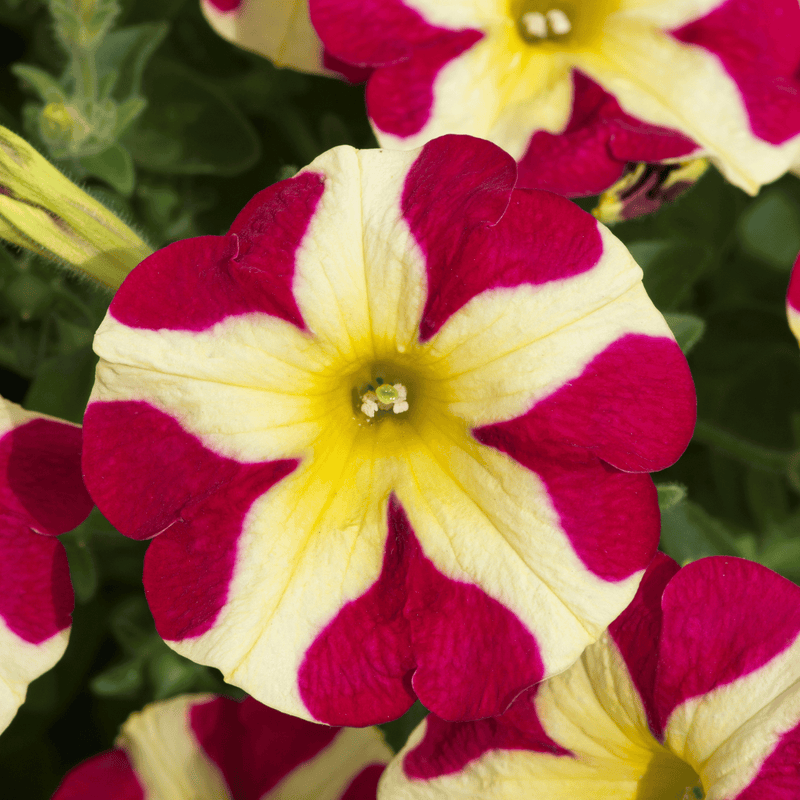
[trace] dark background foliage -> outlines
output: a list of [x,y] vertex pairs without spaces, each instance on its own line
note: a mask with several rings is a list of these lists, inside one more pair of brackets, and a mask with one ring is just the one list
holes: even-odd
[[[53,24],[52,10],[70,5],[71,0],[0,0],[0,122],[23,136],[142,233],[153,246],[200,234],[223,233],[249,197],[335,145],[376,146],[364,114],[363,88],[280,69],[219,39],[202,19],[197,0],[122,0],[112,31],[127,32],[110,51],[128,55],[98,60],[98,72],[112,75],[114,103],[139,98],[147,105],[124,130],[111,130],[107,149],[89,155],[65,151],[42,122],[44,103],[34,84],[61,79],[70,61]],[[614,227],[644,268],[646,287],[688,354],[698,391],[699,423],[692,445],[676,465],[657,475],[663,522],[662,548],[682,563],[710,554],[731,554],[757,560],[798,582],[800,578],[800,357],[785,320],[784,297],[791,265],[800,248],[800,180],[787,176],[750,199],[711,170],[690,193],[657,214]],[[80,528],[64,536],[77,597],[70,646],[59,665],[31,685],[25,705],[0,739],[0,773],[3,797],[48,799],[66,770],[84,758],[111,746],[118,726],[130,712],[150,701],[189,691],[238,691],[223,684],[218,673],[175,655],[156,635],[140,584],[144,545],[121,537],[96,510]],[[111,296],[45,260],[0,245],[0,394],[30,408],[79,423],[93,380],[92,337]],[[398,747],[424,711],[419,705],[403,719],[386,727],[391,743]],[[20,63],[46,74],[20,70]]]

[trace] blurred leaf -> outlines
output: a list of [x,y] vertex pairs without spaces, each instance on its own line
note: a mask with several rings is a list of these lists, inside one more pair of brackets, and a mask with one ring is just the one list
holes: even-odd
[[699,317],[693,314],[685,313],[674,313],[664,313],[664,317],[684,354],[688,354],[691,350],[699,341],[702,337],[705,331],[705,322]]
[[154,688],[155,699],[159,700],[168,698],[197,688],[197,682],[204,677],[205,668],[192,662],[176,653],[164,645],[163,649],[150,660],[148,667],[149,676]]
[[662,311],[674,309],[687,298],[694,283],[703,275],[709,264],[709,254],[707,248],[703,245],[676,239],[650,241],[635,241],[628,244],[630,252],[644,272],[643,282],[648,294],[655,305]]
[[98,577],[94,559],[88,544],[84,542],[62,536],[61,540],[65,547],[69,563],[70,576],[77,601],[81,603],[86,603],[94,596],[98,583]]
[[100,74],[115,76],[113,91],[114,96],[121,101],[139,95],[143,72],[148,62],[169,31],[169,24],[165,22],[143,24],[122,28],[107,35],[97,51],[96,56],[97,69]]
[[128,697],[137,693],[144,683],[143,666],[141,660],[134,658],[114,666],[94,676],[90,682],[90,689],[94,694],[107,697]]
[[745,211],[738,220],[737,232],[744,248],[747,253],[774,268],[788,273],[800,250],[800,207],[781,187],[773,187],[762,192]]
[[429,712],[418,700],[404,715],[397,720],[379,725],[385,736],[388,744],[397,753],[406,743],[411,732],[419,725]]
[[133,655],[138,654],[143,655],[152,646],[157,637],[153,620],[143,594],[138,593],[128,597],[114,607],[109,615],[109,627],[112,634],[126,653]]
[[38,369],[32,381],[24,402],[26,408],[80,424],[85,410],[94,380],[94,372],[97,359],[89,345],[67,354],[56,356],[46,360]]
[[22,82],[32,88],[44,103],[61,102],[66,102],[66,94],[60,83],[49,73],[44,70],[34,66],[21,64],[14,64],[9,68]]
[[133,191],[135,184],[135,174],[133,160],[128,150],[120,144],[115,144],[102,152],[94,155],[84,156],[79,159],[81,166],[90,174],[103,180],[124,196],[129,196]]
[[34,273],[27,271],[20,271],[17,275],[4,289],[3,293],[7,301],[16,309],[23,320],[30,320],[40,315],[52,301],[53,295],[51,287]]
[[144,91],[149,104],[126,139],[137,165],[154,172],[173,174],[204,174],[235,175],[249,168],[259,159],[261,143],[253,126],[223,95],[185,67],[162,58],[154,60],[145,72]]
[[719,520],[714,518],[693,501],[685,500],[662,511],[661,549],[681,564],[685,564],[703,557],[722,554],[744,556],[743,550],[748,546],[731,529]]
[[56,317],[56,324],[60,347],[63,352],[69,352],[73,350],[91,345],[94,334],[93,330],[85,326],[74,323],[62,317]]
[[686,497],[686,488],[680,484],[674,483],[660,483],[656,485],[659,506],[662,512],[674,506]]
[[121,137],[144,109],[146,106],[146,101],[138,97],[131,97],[119,105],[117,109],[117,113],[116,128],[115,132],[118,137]]
[[695,440],[720,450],[725,453],[748,465],[772,472],[783,472],[787,470],[790,456],[790,451],[780,451],[764,446],[712,424],[702,420],[697,420],[694,436]]

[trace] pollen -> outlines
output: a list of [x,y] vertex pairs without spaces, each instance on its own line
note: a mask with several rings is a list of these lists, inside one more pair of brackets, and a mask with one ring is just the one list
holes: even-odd
[[572,31],[572,25],[566,13],[559,9],[552,9],[544,13],[536,11],[530,11],[523,14],[520,19],[520,24],[525,34],[532,40],[543,40],[548,38],[564,36]]

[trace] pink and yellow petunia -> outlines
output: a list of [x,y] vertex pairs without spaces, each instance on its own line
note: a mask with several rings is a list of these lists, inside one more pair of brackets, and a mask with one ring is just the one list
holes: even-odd
[[609,230],[568,201],[549,193],[515,189],[515,164],[505,152],[483,140],[450,135],[414,152],[331,150],[291,179],[262,190],[239,214],[227,235],[178,241],[143,261],[120,288],[94,341],[101,362],[85,419],[85,475],[94,499],[123,534],[152,541],[145,560],[144,586],[159,632],[180,654],[221,669],[228,680],[274,708],[331,724],[366,725],[399,717],[417,698],[446,718],[469,719],[500,713],[521,690],[568,667],[630,601],[657,545],[660,518],[653,484],[647,473],[675,462],[691,437],[695,416],[694,389],[685,359],[642,286],[640,269]]
[[347,62],[376,68],[367,85],[367,109],[382,146],[412,148],[446,132],[483,136],[504,148],[520,163],[520,184],[571,195],[597,194],[619,179],[627,162],[670,162],[707,154],[729,180],[752,194],[800,161],[800,4],[793,0],[310,0],[311,19],[327,50]]
[[800,343],[800,255],[793,268],[787,293],[786,306],[789,325],[792,332]]
[[72,529],[85,519],[93,505],[83,485],[81,474],[81,430],[78,426],[31,412],[0,398],[0,732],[6,728],[24,701],[28,684],[53,666],[62,657],[68,641],[74,600],[65,549],[55,536]]
[[52,800],[228,800],[375,800],[377,781],[392,754],[378,729],[341,729],[317,725],[281,713],[247,698],[241,702],[211,695],[189,695],[151,704],[125,721],[114,749],[84,761],[66,775]]
[[342,76],[353,82],[364,81],[370,72],[340,61],[326,52],[310,21],[307,0],[201,0],[201,8],[206,19],[219,35],[240,47],[263,56],[279,67],[286,67],[307,73]]
[[382,780],[378,797],[394,800],[465,797],[481,800],[516,800],[521,796],[565,800],[583,797],[597,800],[796,800],[800,795],[800,588],[760,565],[740,559],[713,556],[681,568],[660,553],[649,569],[632,604],[569,670],[522,695],[502,717],[470,723],[448,723],[431,716],[415,731]]

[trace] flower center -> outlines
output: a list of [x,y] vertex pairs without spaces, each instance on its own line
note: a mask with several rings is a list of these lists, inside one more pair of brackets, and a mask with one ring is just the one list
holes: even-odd
[[619,7],[619,0],[545,0],[509,0],[509,12],[516,25],[519,36],[526,44],[552,47],[559,49],[583,48],[591,45],[598,37],[608,16]]
[[390,384],[379,377],[373,382],[369,384],[360,391],[360,409],[368,418],[373,419],[382,412],[390,412],[394,414],[399,414],[408,410],[407,393],[406,387],[401,383]]

